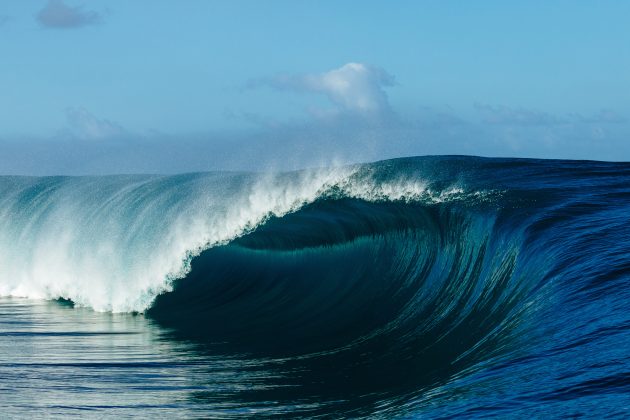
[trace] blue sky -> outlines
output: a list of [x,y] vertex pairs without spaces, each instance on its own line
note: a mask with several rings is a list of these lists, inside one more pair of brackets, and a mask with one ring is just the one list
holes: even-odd
[[600,1],[457,2],[453,1],[362,2],[340,1],[224,1],[26,0],[0,3],[0,173],[37,173],[173,172],[220,169],[249,169],[263,164],[292,167],[312,165],[331,160],[370,160],[406,155],[441,154],[630,160],[630,2]]

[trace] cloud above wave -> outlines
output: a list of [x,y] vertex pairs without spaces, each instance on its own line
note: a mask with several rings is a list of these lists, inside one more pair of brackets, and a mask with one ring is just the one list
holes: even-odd
[[76,28],[96,24],[101,23],[103,19],[101,14],[95,11],[89,10],[84,10],[83,5],[73,6],[68,5],[62,0],[49,0],[45,6],[36,14],[36,19],[41,26],[49,28],[62,29]]
[[571,117],[577,122],[585,123],[590,124],[620,124],[627,123],[628,119],[624,116],[611,109],[603,109],[593,115],[571,114]]
[[274,89],[292,91],[300,93],[311,93],[325,95],[334,106],[336,112],[341,112],[359,114],[372,114],[386,111],[390,109],[385,88],[393,86],[395,82],[394,77],[381,68],[361,63],[350,62],[338,68],[321,73],[309,74],[284,74],[269,78],[259,79],[250,82],[249,87],[269,86]]
[[69,131],[72,137],[84,140],[100,140],[119,137],[125,134],[126,130],[118,124],[106,119],[96,117],[85,108],[80,107],[78,108],[68,108],[66,111],[66,118]]
[[577,113],[572,113],[564,115],[557,115],[544,111],[528,109],[521,107],[510,107],[501,105],[497,106],[476,103],[474,106],[475,110],[480,113],[483,122],[490,125],[523,126],[550,126],[580,124],[622,124],[628,121],[624,116],[611,109],[603,109],[591,115],[585,115]]
[[515,108],[504,106],[494,106],[486,104],[481,104],[477,103],[474,107],[481,115],[484,122],[489,124],[504,125],[542,126],[547,126],[561,124],[566,122],[566,120],[546,112],[521,108]]

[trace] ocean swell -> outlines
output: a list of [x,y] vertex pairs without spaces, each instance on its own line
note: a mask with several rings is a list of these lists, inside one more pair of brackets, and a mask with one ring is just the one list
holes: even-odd
[[224,391],[197,392],[195,398],[229,416],[248,406],[257,413],[315,416],[334,412],[349,416],[374,415],[383,417],[428,412],[435,416],[529,413],[542,403],[561,414],[570,409],[565,400],[605,414],[612,398],[612,414],[628,409],[614,396],[627,395],[628,357],[630,254],[630,165],[616,163],[438,157],[399,159],[355,166],[274,174],[216,173],[163,176],[60,177],[40,178],[0,177],[0,295],[64,300],[99,311],[139,312],[170,341],[191,344],[209,359],[232,369],[228,378],[206,372]]

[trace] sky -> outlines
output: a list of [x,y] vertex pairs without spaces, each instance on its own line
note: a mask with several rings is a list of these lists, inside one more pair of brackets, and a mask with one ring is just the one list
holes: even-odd
[[630,2],[614,1],[396,1],[233,1],[24,0],[0,2],[0,174],[51,175],[55,174],[166,173],[217,170],[285,169],[414,155],[451,154],[630,161]]

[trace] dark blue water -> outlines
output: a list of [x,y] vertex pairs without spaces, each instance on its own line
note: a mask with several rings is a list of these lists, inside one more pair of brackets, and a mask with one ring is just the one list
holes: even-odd
[[630,164],[568,161],[427,157],[283,174],[214,173],[167,176],[0,178],[0,303],[0,409],[4,417],[86,416],[201,417],[473,417],[622,417],[630,415]]

